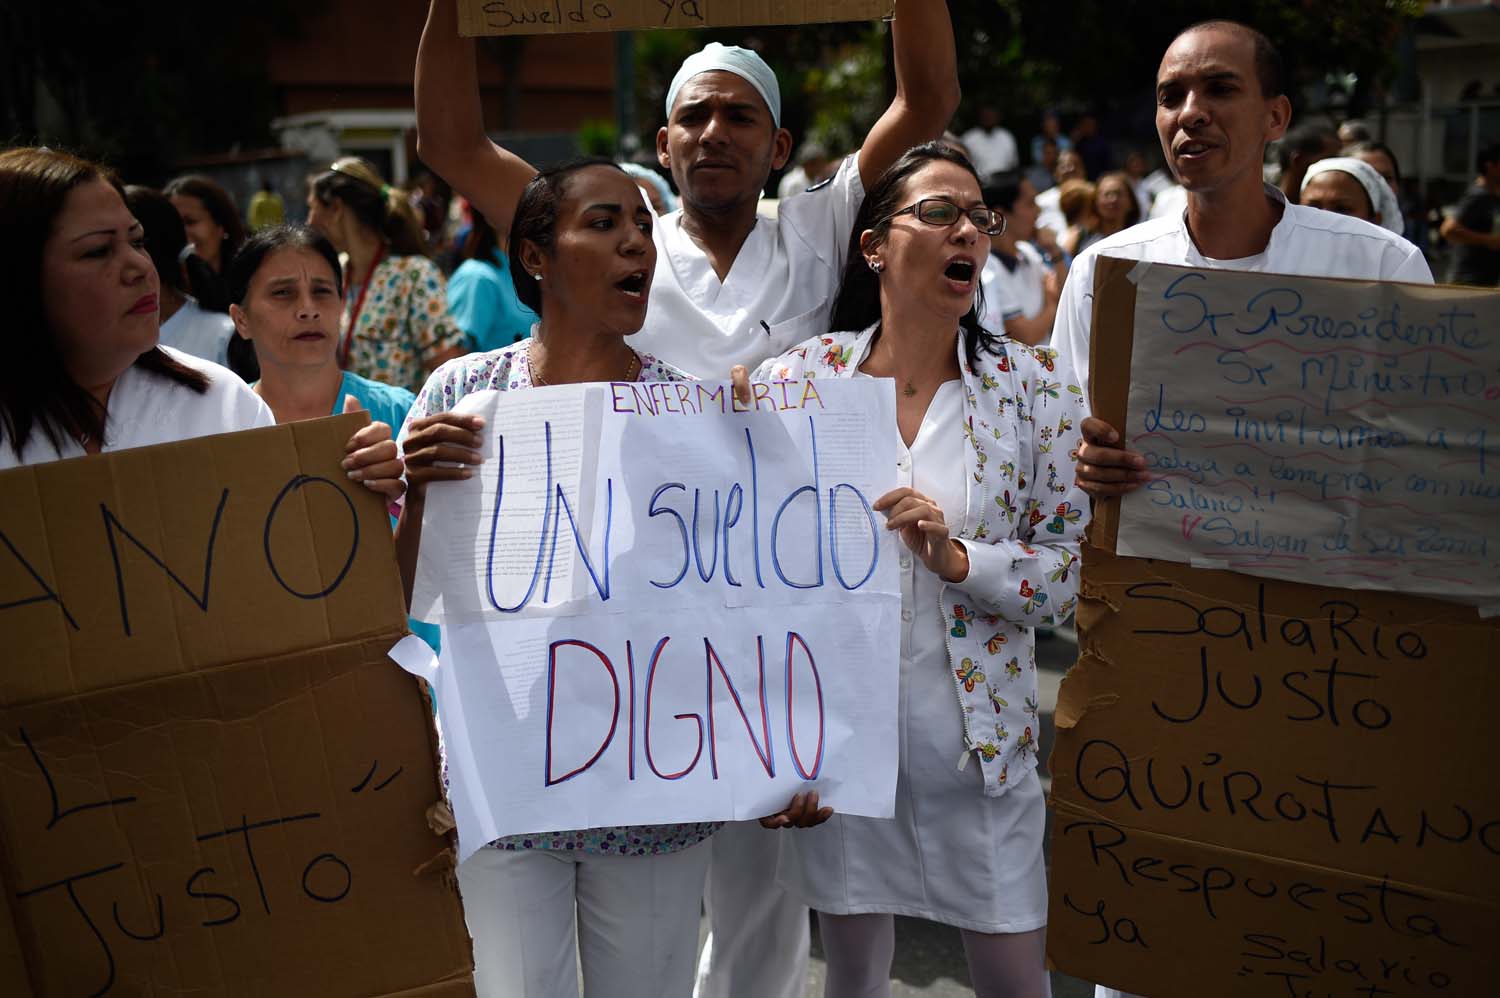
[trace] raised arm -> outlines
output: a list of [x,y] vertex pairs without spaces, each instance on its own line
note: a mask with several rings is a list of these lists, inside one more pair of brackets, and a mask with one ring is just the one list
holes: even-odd
[[946,0],[897,0],[892,27],[897,95],[871,131],[859,153],[860,177],[867,189],[900,155],[913,146],[939,137],[956,111],[960,97],[954,34]]
[[491,142],[484,131],[473,39],[459,37],[456,0],[432,0],[420,43],[415,72],[415,99],[417,115],[418,153],[423,162],[467,198],[502,235],[508,231],[521,191],[537,171],[528,162]]

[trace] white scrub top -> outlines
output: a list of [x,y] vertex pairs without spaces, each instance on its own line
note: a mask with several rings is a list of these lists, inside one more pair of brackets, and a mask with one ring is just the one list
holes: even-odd
[[[275,425],[270,409],[240,378],[227,369],[169,347],[161,347],[173,359],[208,376],[210,385],[202,395],[179,383],[134,365],[117,379],[109,397],[103,453],[215,434]],[[9,440],[0,439],[0,470],[82,456],[87,452],[70,436],[65,438],[60,453],[39,427],[34,425],[19,460]]]
[[743,364],[750,369],[815,335],[827,332],[849,245],[852,226],[865,195],[855,154],[846,158],[830,182],[781,203],[776,218],[760,215],[722,283],[702,250],[683,228],[681,211],[659,217],[654,232],[658,256],[645,324],[630,345],[698,378],[726,379],[733,364]]
[[222,366],[228,366],[228,345],[235,331],[232,319],[226,314],[207,311],[201,308],[195,299],[188,298],[173,316],[162,324],[160,330],[160,345],[176,349]]
[[985,328],[998,334],[1004,334],[1004,320],[1034,317],[1042,311],[1045,302],[1044,283],[1047,265],[1040,252],[1028,242],[1017,242],[1015,270],[1007,269],[996,252],[992,251],[981,274],[984,308],[980,321]]
[[[979,767],[954,765],[965,744],[964,715],[948,645],[948,625],[939,609],[942,581],[898,540],[902,598],[898,726],[899,752],[894,816],[888,820],[836,813],[826,824],[783,837],[777,880],[816,910],[837,914],[894,913],[986,933],[1026,933],[1046,924],[1047,902],[1043,848],[1045,805],[1041,782],[1034,769],[999,798],[986,796]],[[965,522],[969,481],[965,472],[964,385],[958,378],[940,385],[909,448],[898,439],[897,482],[933,499],[955,530]]]
[[1136,225],[1095,243],[1075,259],[1061,296],[1051,343],[1071,363],[1086,391],[1088,387],[1090,337],[1095,261],[1099,255],[1194,267],[1303,276],[1334,277],[1430,284],[1434,281],[1421,250],[1400,236],[1365,221],[1304,206],[1287,204],[1280,190],[1266,184],[1266,195],[1283,203],[1284,211],[1263,253],[1230,261],[1208,258],[1200,252],[1189,235],[1185,212]]

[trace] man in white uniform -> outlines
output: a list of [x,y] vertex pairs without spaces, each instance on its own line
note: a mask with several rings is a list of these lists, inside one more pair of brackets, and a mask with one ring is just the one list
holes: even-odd
[[[959,101],[954,38],[946,1],[898,0],[892,27],[897,93],[888,109],[826,185],[785,201],[775,219],[756,213],[771,171],[786,164],[793,138],[780,124],[780,95],[775,76],[756,55],[743,49],[711,46],[687,60],[668,93],[666,125],[658,131],[657,158],[671,173],[684,207],[659,219],[653,229],[658,255],[645,324],[631,344],[698,377],[727,378],[733,365],[755,366],[813,335],[827,330],[856,215],[866,188],[909,147],[940,136]],[[802,998],[809,940],[807,911],[774,885],[778,835],[749,822],[728,824],[710,840],[715,856],[710,868],[711,964],[699,998]],[[490,141],[484,130],[472,41],[458,36],[455,0],[433,0],[419,50],[415,77],[419,155],[502,232],[508,231],[518,197],[537,169]]]
[[[1126,229],[1093,245],[1075,260],[1062,296],[1051,345],[1067,355],[1087,389],[1095,259],[1103,255],[1189,266],[1288,274],[1431,283],[1432,277],[1421,251],[1395,234],[1360,220],[1287,203],[1279,191],[1263,182],[1261,170],[1266,145],[1285,133],[1292,110],[1280,89],[1280,57],[1264,35],[1236,22],[1210,21],[1186,29],[1170,44],[1158,70],[1156,124],[1167,163],[1186,192],[1186,210]],[[1104,421],[1090,416],[1081,427],[1085,441],[1079,452],[1078,480],[1089,493],[1100,497],[1124,494],[1150,479],[1141,456],[1117,447],[1120,435]],[[1122,998],[1120,991],[1099,987],[1095,998]]]
[[977,125],[962,134],[960,138],[970,155],[971,160],[981,177],[994,173],[1016,169],[1019,164],[1017,144],[1011,132],[1002,126],[999,110],[992,105],[985,105],[979,109]]

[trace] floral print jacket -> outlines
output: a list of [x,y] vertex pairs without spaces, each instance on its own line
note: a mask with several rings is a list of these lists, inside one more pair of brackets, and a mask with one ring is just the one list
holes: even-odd
[[[344,367],[357,375],[416,392],[423,386],[425,366],[434,356],[455,347],[467,347],[467,336],[448,315],[445,279],[435,263],[422,256],[387,256],[377,265],[356,317],[354,310],[360,299],[360,289],[350,288],[345,300],[341,332],[349,338],[349,354]],[[349,324],[353,319],[357,323],[350,336]]]
[[[958,765],[978,754],[987,796],[1000,796],[1037,766],[1038,704],[1033,627],[1065,621],[1077,603],[1079,541],[1088,517],[1088,498],[1075,483],[1073,453],[1081,442],[1079,424],[1088,413],[1082,388],[1054,349],[1029,347],[1005,338],[998,354],[981,353],[977,364],[968,364],[962,335],[957,348],[965,394],[967,501],[962,520],[949,516],[971,561],[968,578],[942,587],[938,609],[948,634],[949,672],[963,716],[965,736]],[[852,376],[866,357],[878,326],[858,332],[836,332],[816,337],[767,362],[754,373],[757,381]]]

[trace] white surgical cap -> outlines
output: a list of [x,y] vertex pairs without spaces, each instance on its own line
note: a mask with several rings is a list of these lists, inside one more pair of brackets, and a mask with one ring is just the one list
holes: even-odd
[[686,59],[673,79],[666,96],[665,109],[669,119],[680,89],[691,79],[706,72],[721,71],[731,73],[749,82],[765,101],[775,125],[780,128],[781,110],[781,98],[777,79],[773,71],[756,52],[739,46],[725,46],[714,41]]
[[1344,172],[1354,177],[1366,191],[1373,209],[1379,216],[1379,224],[1385,229],[1400,234],[1404,229],[1404,220],[1397,198],[1387,183],[1371,165],[1362,160],[1352,157],[1333,157],[1317,161],[1309,166],[1302,182],[1303,191],[1315,176],[1330,171]]

